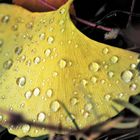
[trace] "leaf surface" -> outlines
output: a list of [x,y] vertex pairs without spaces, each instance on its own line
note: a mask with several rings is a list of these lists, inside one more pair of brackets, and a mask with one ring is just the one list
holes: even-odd
[[[127,102],[131,95],[136,95],[140,90],[140,84],[139,72],[136,68],[139,61],[139,54],[104,44],[98,42],[90,39],[80,32],[71,21],[69,13],[69,8],[72,1],[70,0],[57,10],[52,12],[36,13],[32,13],[18,6],[2,4],[0,6],[0,108],[6,110],[21,113],[25,118],[34,122],[40,122],[46,124],[60,125],[71,128],[74,128],[73,123],[61,105],[59,101],[63,102],[65,104],[72,116],[76,121],[79,127],[82,128],[105,120],[117,114],[111,106],[113,105],[112,99],[122,99]],[[8,128],[9,132],[15,134],[20,137],[28,135],[33,137],[43,135],[50,132],[47,130],[36,128],[27,124],[14,128],[3,123],[7,120],[7,115],[1,114],[3,119],[2,119],[1,123]],[[94,114],[92,108],[93,108],[92,104],[85,99],[88,96],[94,102],[96,111],[101,118],[98,120]],[[124,107],[114,104],[118,111],[121,111]]]

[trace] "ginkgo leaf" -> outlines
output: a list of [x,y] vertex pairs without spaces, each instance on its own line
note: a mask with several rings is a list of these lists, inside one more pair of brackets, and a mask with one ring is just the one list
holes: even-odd
[[[112,99],[121,99],[127,102],[131,95],[136,95],[140,90],[140,84],[139,72],[136,65],[139,63],[139,54],[97,42],[88,38],[78,30],[70,19],[69,8],[72,0],[70,0],[58,10],[52,12],[36,13],[32,13],[18,6],[2,4],[0,6],[0,108],[4,110],[9,110],[15,112],[21,113],[25,118],[34,122],[40,122],[46,124],[61,125],[65,127],[74,128],[74,126],[70,118],[60,103],[61,102],[67,107],[72,116],[76,121],[79,127],[82,128],[105,120],[117,114],[112,107],[113,104],[119,112],[123,109],[123,107],[112,102]],[[41,129],[28,125],[30,124],[19,125],[15,128],[6,124],[7,118],[6,114],[1,114],[1,124],[8,128],[9,132],[14,134],[20,137],[28,135],[34,137],[49,133],[49,131],[45,129]],[[93,101],[97,114],[102,117],[99,119],[93,114],[93,104],[87,102],[87,97]]]

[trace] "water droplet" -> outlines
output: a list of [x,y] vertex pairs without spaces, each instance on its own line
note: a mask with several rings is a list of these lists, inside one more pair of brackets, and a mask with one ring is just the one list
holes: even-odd
[[39,113],[37,118],[39,122],[43,122],[46,118],[46,117],[45,113],[41,112],[42,113]]
[[0,41],[0,47],[2,47],[4,42],[1,38]]
[[31,91],[27,91],[26,93],[25,91],[25,97],[26,99],[30,99],[32,95],[32,92]]
[[31,49],[31,52],[35,54],[37,52],[36,48],[32,48],[34,49]]
[[46,36],[46,34],[45,33],[41,33],[39,36],[40,40],[44,40]]
[[4,100],[7,98],[5,96],[1,96],[1,99]]
[[107,69],[108,69],[108,65],[105,65],[104,68]]
[[4,120],[3,119],[3,116],[1,114],[0,116],[0,121]]
[[80,46],[77,44],[76,43],[75,48],[78,48]]
[[16,24],[12,26],[12,30],[15,31],[19,30],[18,29],[18,25]]
[[114,64],[118,62],[119,60],[118,56],[112,56],[110,60],[112,64],[113,63]]
[[74,97],[74,99],[73,97],[70,101],[71,105],[76,105],[78,103],[78,99]]
[[44,54],[48,57],[49,57],[51,53],[51,49],[46,49],[44,52]]
[[26,83],[26,78],[24,77],[21,77],[17,78],[16,82],[19,87],[23,87]]
[[108,94],[106,95],[105,96],[105,100],[109,101],[111,98],[112,97]]
[[38,96],[40,93],[40,89],[39,88],[35,88],[33,91],[34,96]]
[[13,60],[12,59],[8,59],[10,60],[5,61],[3,65],[3,68],[7,70],[11,68],[13,64]]
[[76,95],[79,93],[76,91],[74,91],[73,94]]
[[110,71],[108,73],[109,78],[112,78],[114,76],[114,72]]
[[108,48],[104,48],[102,51],[103,54],[108,54],[109,50]]
[[125,95],[123,93],[119,93],[118,96],[120,98],[121,98]]
[[88,118],[89,116],[89,112],[86,112],[82,115],[84,115],[84,118]]
[[113,85],[111,84],[107,85],[110,87]]
[[83,108],[80,112],[83,114],[85,112]]
[[49,97],[51,97],[53,93],[53,90],[51,89],[49,89],[46,91],[46,95]]
[[93,62],[89,64],[89,70],[95,72],[96,72],[100,69],[100,65],[97,63],[95,62]]
[[35,132],[36,133],[40,132],[36,129]]
[[131,64],[130,67],[131,69],[135,69],[136,68],[136,64]]
[[104,84],[105,82],[106,81],[102,79],[101,82],[101,84]]
[[66,10],[63,8],[61,9],[60,9],[59,13],[62,14],[64,14]]
[[61,30],[62,34],[65,30],[63,27]]
[[68,44],[71,44],[71,40],[70,41],[69,39]]
[[58,75],[58,73],[57,72],[53,72],[53,77],[59,76]]
[[26,103],[21,103],[20,106],[20,108],[24,108],[25,104]]
[[4,23],[8,23],[10,19],[10,16],[8,15],[6,15],[2,17],[1,21]]
[[72,62],[70,60],[68,63],[68,66],[72,66]]
[[25,64],[28,66],[31,66],[31,62],[32,64],[31,60],[27,60]]
[[26,24],[26,26],[28,29],[32,29],[33,27],[33,22],[30,22]]
[[52,44],[54,41],[54,37],[50,36],[47,38],[47,40],[48,44]]
[[130,85],[130,90],[135,91],[137,89],[137,85],[133,83],[133,84]]
[[59,23],[59,25],[63,25],[64,24],[64,20],[60,20]]
[[122,80],[127,83],[131,81],[133,77],[133,73],[129,70],[125,70],[127,71],[122,72],[121,77]]
[[15,49],[15,53],[18,55],[20,55],[22,53],[23,49],[22,47],[16,47]]
[[35,57],[34,59],[34,63],[37,64],[39,64],[41,62],[41,58],[39,57]]
[[61,68],[65,68],[67,64],[66,60],[62,59],[59,61],[59,67]]
[[30,125],[26,124],[22,126],[22,130],[24,134],[25,133],[29,132],[30,128]]
[[90,78],[92,79],[90,79],[93,84],[95,84],[97,82],[97,78],[94,76],[92,77]]
[[81,79],[81,83],[84,87],[85,86],[88,84],[88,81],[84,79],[82,81]]
[[60,103],[58,101],[54,101],[52,102],[50,107],[53,112],[57,112],[60,108]]
[[92,104],[88,103],[89,104],[86,104],[84,108],[85,108],[85,110],[90,112],[92,109]]
[[20,57],[19,60],[20,62],[24,62],[26,60],[26,56],[24,55]]
[[13,111],[13,107],[11,106],[10,105],[9,111],[12,112]]

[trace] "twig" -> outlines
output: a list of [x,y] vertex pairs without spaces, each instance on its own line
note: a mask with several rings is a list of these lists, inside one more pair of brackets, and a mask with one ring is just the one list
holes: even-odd
[[136,136],[140,136],[140,135],[139,131],[135,131],[128,133],[117,137],[110,140],[125,140],[136,137]]
[[77,130],[80,130],[78,125],[76,121],[71,114],[63,102],[59,101],[64,109],[68,116],[71,120]]
[[98,25],[95,23],[90,22],[82,19],[75,16],[72,16],[73,18],[77,20],[77,21],[90,27],[100,29],[108,32],[112,31],[112,28],[107,27],[100,25]]
[[[75,16],[76,15],[71,15],[74,19],[81,23],[86,25],[90,27],[100,29],[108,32],[112,31],[112,28],[105,27],[100,25],[95,24],[97,23],[92,23],[88,21],[87,21]],[[47,2],[48,1],[43,0],[39,0],[39,2],[45,6],[49,7],[51,10],[55,10],[58,9]]]
[[132,0],[132,2],[130,14],[128,20],[127,26],[126,26],[127,28],[130,24],[132,19],[133,9],[134,11],[135,0]]

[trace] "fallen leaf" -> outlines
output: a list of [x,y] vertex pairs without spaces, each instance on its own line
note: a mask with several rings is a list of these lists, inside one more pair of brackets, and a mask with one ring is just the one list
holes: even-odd
[[[52,12],[34,13],[28,11],[18,6],[2,4],[0,6],[0,90],[0,108],[20,113],[27,119],[37,122],[59,126],[60,124],[65,127],[74,128],[74,126],[66,112],[60,104],[61,101],[66,106],[80,128],[83,128],[98,123],[114,116],[118,113],[111,107],[114,103],[111,99],[123,99],[126,103],[130,96],[139,93],[140,89],[140,84],[139,72],[136,65],[140,62],[139,54],[104,44],[98,42],[90,39],[78,30],[70,19],[69,8],[73,0],[69,0],[68,2],[57,10]],[[19,125],[15,128],[4,124],[7,120],[7,116],[3,114],[0,114],[2,119],[0,123],[8,128],[9,132],[21,137],[28,135],[34,137],[50,133],[47,129],[41,129],[28,125],[30,124]],[[98,115],[100,116],[105,115],[99,119],[96,118],[92,111],[92,105],[85,100],[85,95],[82,91],[78,89],[79,85],[82,85],[89,94],[87,96],[93,99]],[[120,111],[125,107],[115,104],[116,110]]]

